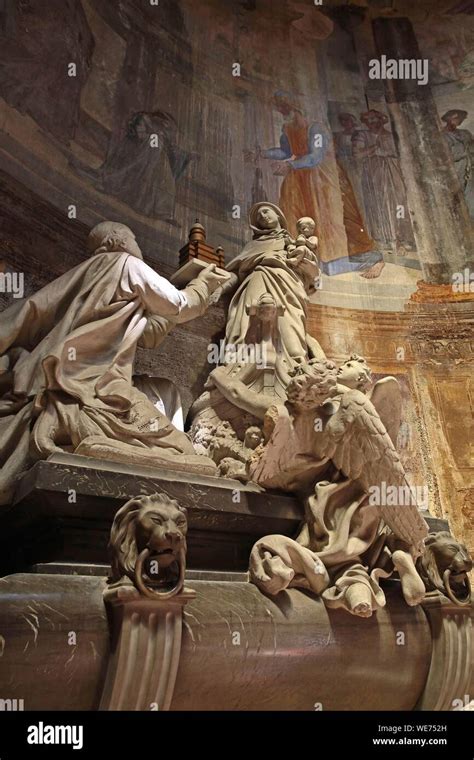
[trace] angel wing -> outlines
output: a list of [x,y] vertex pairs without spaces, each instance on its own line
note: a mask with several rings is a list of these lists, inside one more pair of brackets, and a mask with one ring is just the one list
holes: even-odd
[[375,408],[391,439],[394,446],[397,446],[397,439],[401,423],[402,415],[402,397],[400,385],[394,376],[387,376],[375,383],[368,397]]
[[[392,498],[388,499],[379,498],[375,502],[379,508],[381,516],[397,537],[405,541],[417,551],[421,552],[424,538],[428,535],[428,528],[412,497],[412,492],[399,457],[391,438],[374,405],[366,395],[357,390],[350,390],[342,395],[340,406],[326,426],[326,446],[325,455],[331,458],[335,466],[348,478],[358,480],[367,493],[373,493],[372,489],[378,488],[379,497],[390,492]],[[381,502],[393,500],[393,492],[397,501],[395,505]]]

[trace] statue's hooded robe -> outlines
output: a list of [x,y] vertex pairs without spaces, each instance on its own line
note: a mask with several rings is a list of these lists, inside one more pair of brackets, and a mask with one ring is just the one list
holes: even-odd
[[[276,305],[284,309],[284,319],[279,320],[278,328],[279,332],[278,344],[279,352],[275,369],[275,387],[277,395],[285,398],[285,388],[289,381],[289,374],[296,365],[314,356],[324,356],[319,343],[306,332],[307,305],[311,282],[289,265],[287,258],[287,247],[289,236],[284,215],[278,207],[268,202],[255,203],[249,213],[250,226],[253,231],[253,238],[227,266],[227,270],[237,274],[240,284],[229,305],[226,329],[226,345],[238,347],[256,342],[252,329],[252,319],[248,306],[255,304],[262,295],[267,294],[273,298]],[[262,207],[273,208],[279,219],[281,229],[271,230],[257,227],[257,211]],[[315,259],[314,275],[320,271]]]
[[86,439],[118,441],[150,451],[158,448],[166,456],[195,454],[188,437],[175,428],[132,383],[132,368],[137,344],[147,324],[147,313],[139,296],[128,301],[117,296],[124,267],[130,254],[122,251],[96,254],[22,302],[16,303],[2,313],[0,321],[0,505],[11,501],[16,477],[36,459],[46,458],[57,450],[81,453],[80,447]]

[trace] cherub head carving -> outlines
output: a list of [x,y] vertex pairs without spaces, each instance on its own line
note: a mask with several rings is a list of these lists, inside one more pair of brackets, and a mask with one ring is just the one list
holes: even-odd
[[337,381],[336,366],[332,361],[313,359],[306,363],[297,366],[291,373],[292,377],[286,391],[289,403],[296,411],[309,411],[317,408],[334,393]]
[[[142,577],[144,564],[153,562],[157,564],[158,572],[151,575],[150,580],[166,580],[174,565],[178,565],[181,586],[184,579],[187,525],[187,512],[178,503],[163,493],[157,493],[150,496],[140,496],[130,500],[117,512],[112,526],[109,544],[112,572],[111,581],[116,582],[128,577],[145,595],[153,595]],[[173,593],[180,589],[176,587]]]
[[296,226],[297,232],[302,235],[306,238],[311,238],[315,233],[316,223],[314,219],[310,217],[302,217],[296,221]]
[[263,435],[261,429],[257,426],[249,426],[245,432],[244,437],[244,447],[254,450],[261,444],[263,439]]
[[357,354],[352,354],[348,359],[341,364],[337,371],[337,379],[338,383],[352,389],[356,389],[365,392],[371,382],[371,371],[365,359]]

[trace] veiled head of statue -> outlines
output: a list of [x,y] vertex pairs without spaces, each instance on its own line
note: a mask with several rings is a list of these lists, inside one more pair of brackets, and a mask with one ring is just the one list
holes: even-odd
[[143,259],[141,251],[136,241],[135,236],[131,229],[125,225],[117,222],[107,221],[100,223],[93,227],[88,236],[87,243],[87,250],[92,255],[101,253],[118,252],[122,253],[126,252],[138,258]]
[[258,235],[282,230],[287,228],[287,222],[281,210],[274,204],[266,202],[260,202],[253,205],[249,213],[249,223],[254,232]]

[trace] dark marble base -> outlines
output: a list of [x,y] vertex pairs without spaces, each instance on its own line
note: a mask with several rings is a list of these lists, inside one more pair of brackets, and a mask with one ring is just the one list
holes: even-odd
[[9,538],[0,541],[0,572],[4,574],[27,569],[38,563],[69,563],[108,564],[107,545],[114,515],[125,502],[136,495],[151,494],[161,490],[187,508],[189,529],[187,562],[190,569],[205,569],[227,571],[247,571],[250,550],[257,539],[269,533],[277,533],[291,536],[295,534],[302,518],[301,507],[293,496],[266,493],[257,486],[224,479],[108,462],[64,454],[37,463],[19,482],[14,505],[0,515],[0,535]]
[[[43,573],[78,573],[89,575],[104,574],[90,569],[95,565],[108,566],[107,544],[114,516],[118,509],[132,497],[161,490],[187,508],[189,525],[187,565],[190,570],[208,570],[242,572],[247,570],[250,551],[256,540],[268,534],[296,535],[302,518],[302,509],[296,498],[287,494],[267,492],[254,485],[226,479],[103,461],[85,457],[64,454],[39,462],[20,479],[12,507],[0,513],[0,575],[28,570],[40,563]],[[432,530],[447,530],[447,523],[426,516]]]

